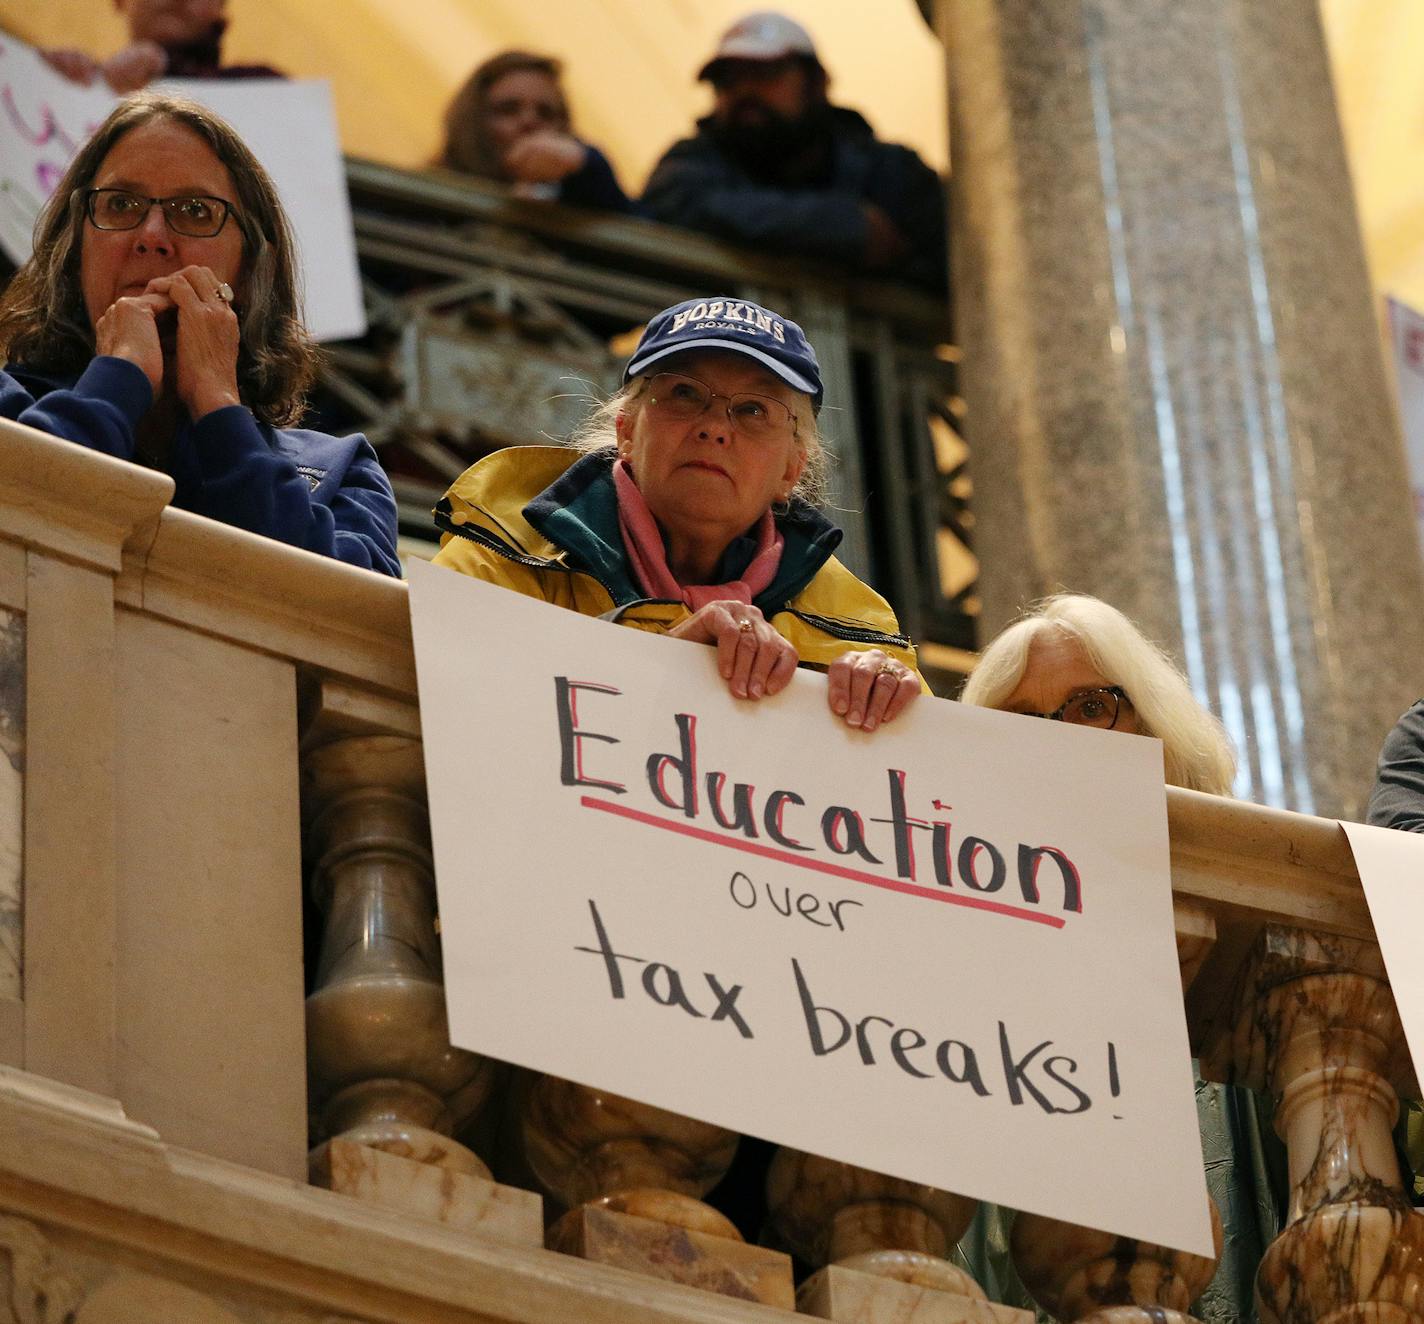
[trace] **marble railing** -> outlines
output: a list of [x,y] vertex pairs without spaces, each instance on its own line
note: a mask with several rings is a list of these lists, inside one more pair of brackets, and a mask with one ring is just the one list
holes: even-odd
[[[723,1176],[746,1148],[735,1134],[453,1050],[447,1042],[405,587],[168,508],[168,478],[0,421],[0,633],[6,642],[0,713],[10,778],[0,809],[0,990],[0,1320],[116,1320],[770,1320],[774,1309],[848,1321],[1021,1320],[948,1258],[973,1211],[972,1200],[783,1150],[769,1157],[761,1228],[725,1204]],[[1270,1092],[1290,1163],[1287,1229],[1267,1251],[1258,1276],[1259,1318],[1270,1323],[1424,1320],[1424,1251],[1390,1138],[1400,1099],[1419,1092],[1344,835],[1329,822],[1174,790],[1168,793],[1179,955],[1193,1045],[1206,1075]],[[1012,1248],[1022,1279],[1056,1318],[1108,1324],[1186,1319],[1212,1263],[1032,1217],[1018,1218]]]

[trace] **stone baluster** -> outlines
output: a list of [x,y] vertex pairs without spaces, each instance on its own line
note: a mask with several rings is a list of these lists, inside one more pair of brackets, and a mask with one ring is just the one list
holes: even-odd
[[[1061,1321],[1089,1321],[1096,1324],[1180,1324],[1193,1318],[1185,1312],[1211,1281],[1223,1244],[1219,1213],[1213,1201],[1211,1215],[1216,1254],[1211,1260],[1028,1213],[1017,1214],[1011,1236],[1011,1250],[1019,1277],[1041,1307]],[[1217,940],[1216,922],[1207,908],[1176,897],[1174,911],[1180,976],[1184,992],[1190,989]]]
[[530,1168],[544,1190],[570,1210],[548,1231],[549,1248],[741,1298],[791,1308],[794,1298],[790,1260],[784,1255],[745,1243],[735,1224],[699,1198],[718,1182],[734,1158],[739,1136],[728,1130],[551,1076],[539,1076],[529,1083],[520,1120],[524,1150]]
[[[314,990],[307,1000],[309,1087],[318,1133],[453,1171],[488,1178],[489,1171],[478,1157],[450,1137],[477,1109],[490,1089],[491,1063],[450,1046],[444,1002],[420,742],[401,736],[365,735],[336,740],[310,751],[303,762],[303,804],[308,824],[312,895],[325,920]],[[330,1147],[321,1145],[313,1154],[314,1181],[329,1185]]]
[[1017,1215],[1010,1240],[1014,1264],[1025,1286],[1042,1308],[1064,1324],[1192,1324],[1189,1307],[1211,1281],[1222,1249],[1222,1227],[1214,1202],[1210,1210],[1216,1254],[1210,1259],[1026,1213]]
[[1374,945],[1268,925],[1237,983],[1230,1022],[1203,1053],[1203,1072],[1230,1078],[1277,1095],[1276,1126],[1288,1149],[1291,1190],[1287,1227],[1264,1255],[1256,1281],[1261,1324],[1403,1324],[1424,1320],[1424,1219],[1412,1210],[1404,1189],[1390,1133],[1398,1113],[1398,1090],[1417,1095],[1417,1086],[1379,953]]
[[778,1237],[800,1258],[816,1269],[798,1291],[798,1308],[803,1314],[868,1324],[905,1318],[907,1310],[917,1319],[1012,1319],[1020,1313],[988,1304],[986,1294],[968,1273],[954,1265],[947,1258],[972,1219],[976,1200],[783,1147],[776,1152],[767,1178],[768,1218]]

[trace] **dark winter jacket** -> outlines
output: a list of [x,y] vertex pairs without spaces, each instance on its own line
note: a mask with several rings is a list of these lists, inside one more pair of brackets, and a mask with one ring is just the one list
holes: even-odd
[[227,20],[219,20],[205,34],[190,42],[167,45],[163,47],[167,63],[163,78],[237,80],[255,78],[285,78],[280,71],[266,65],[222,65],[221,60],[221,42],[227,27]]
[[674,143],[656,166],[641,200],[642,209],[653,219],[708,233],[749,246],[828,259],[851,268],[862,268],[869,228],[861,204],[870,202],[884,211],[908,241],[909,253],[897,266],[880,274],[921,286],[937,295],[945,291],[947,262],[945,196],[940,178],[910,148],[877,140],[868,122],[856,110],[832,107],[830,157],[823,187],[793,187],[754,176],[721,147],[710,116],[699,121],[697,136]]
[[1424,833],[1424,700],[1420,700],[1406,711],[1386,738],[1379,757],[1377,779],[1368,806],[1367,821],[1374,825]]
[[[442,532],[442,548],[434,560],[474,577],[589,616],[602,616],[628,627],[664,634],[690,615],[684,603],[646,598],[633,579],[620,531],[609,453],[582,456],[564,447],[519,446],[494,453],[477,462],[457,480],[436,508],[436,523]],[[776,522],[785,542],[776,579],[753,602],[773,627],[794,646],[802,663],[824,668],[844,653],[878,648],[919,673],[913,643],[901,633],[890,605],[832,555],[842,533],[810,506],[797,500]],[[745,536],[733,542],[722,572],[735,578],[755,549],[755,540]]]

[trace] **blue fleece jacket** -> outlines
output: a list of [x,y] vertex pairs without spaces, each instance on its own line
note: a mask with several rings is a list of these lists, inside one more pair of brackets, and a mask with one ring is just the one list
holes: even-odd
[[[178,426],[168,471],[175,481],[174,506],[304,549],[393,576],[401,574],[396,552],[397,514],[393,491],[372,447],[360,434],[339,438],[308,430],[274,428],[257,420],[247,408],[235,404]],[[76,378],[60,378],[12,364],[0,375],[0,416],[124,460],[134,461],[136,428],[152,404],[152,390],[144,372],[129,360],[97,355]]]

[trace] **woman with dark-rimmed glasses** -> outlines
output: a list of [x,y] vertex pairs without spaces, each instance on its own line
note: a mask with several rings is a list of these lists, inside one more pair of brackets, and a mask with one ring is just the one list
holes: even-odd
[[816,355],[795,321],[748,301],[724,296],[687,300],[653,317],[625,368],[622,389],[595,411],[569,447],[518,447],[488,456],[462,475],[436,509],[444,537],[436,562],[577,612],[716,647],[722,677],[735,697],[755,701],[783,690],[801,664],[828,672],[827,699],[833,715],[864,733],[895,719],[922,690],[914,651],[886,602],[833,556],[842,534],[816,509],[826,467],[816,423],[823,389]]
[[[1118,610],[1092,596],[1062,593],[1039,602],[986,646],[961,696],[962,703],[1162,740],[1166,783],[1218,795],[1229,795],[1236,767],[1232,746],[1222,724],[1195,699],[1188,680],[1168,656]],[[1197,1111],[1207,1160],[1207,1182],[1228,1230],[1218,1274],[1194,1312],[1202,1319],[1242,1319],[1251,1309],[1253,1272],[1262,1252],[1279,1231],[1278,1161],[1249,1092],[1197,1080]],[[985,1205],[962,1246],[982,1284],[1007,1301],[1015,1296],[1008,1264],[1008,1224],[1002,1210]]]
[[1218,795],[1229,794],[1235,771],[1234,753],[1221,723],[1194,698],[1187,680],[1167,656],[1124,615],[1103,601],[1086,595],[1060,594],[1042,601],[998,635],[983,651],[961,695],[961,702],[1086,726],[1157,737],[1163,741],[1166,782]]
[[165,472],[175,480],[174,505],[292,545],[392,575],[396,575],[396,503],[371,446],[360,435],[342,438],[290,427],[302,416],[317,354],[300,321],[293,241],[272,181],[236,133],[212,112],[187,100],[145,92],[121,102],[76,156],[37,221],[34,250],[0,300],[0,414],[74,443]]

